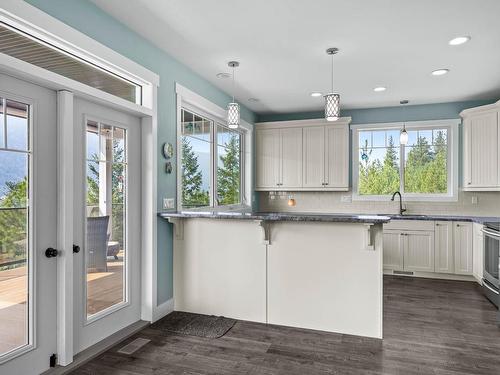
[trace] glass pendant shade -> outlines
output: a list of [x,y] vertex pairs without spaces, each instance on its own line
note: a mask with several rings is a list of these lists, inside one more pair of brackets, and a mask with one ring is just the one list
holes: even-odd
[[227,121],[228,127],[234,129],[239,127],[240,119],[240,111],[239,104],[234,102],[232,102],[228,104],[227,109]]
[[405,145],[408,143],[408,134],[405,128],[404,127],[401,131],[400,136],[400,144]]
[[325,117],[327,121],[336,121],[339,119],[340,115],[340,95],[336,93],[331,93],[324,96],[325,100]]

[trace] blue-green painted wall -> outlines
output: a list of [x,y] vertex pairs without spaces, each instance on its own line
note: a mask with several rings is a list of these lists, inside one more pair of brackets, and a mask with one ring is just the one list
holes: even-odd
[[[459,113],[464,109],[492,103],[499,98],[493,98],[489,100],[466,101],[443,103],[419,105],[413,105],[376,108],[341,110],[341,117],[352,117],[352,124],[381,123],[389,122],[410,121],[438,120],[459,118]],[[324,112],[320,111],[314,112],[305,112],[281,114],[263,114],[257,116],[257,122],[298,120],[324,118]]]
[[[175,82],[179,83],[222,107],[230,101],[230,97],[185,66],[140,36],[87,0],[27,0],[27,2],[103,44],[154,72],[160,76],[160,86],[158,92],[158,120],[159,126],[158,143],[170,142],[175,145],[176,131]],[[162,219],[158,219],[157,225],[158,253],[158,303],[164,302],[173,297],[172,278],[172,226]],[[158,200],[157,206],[160,210],[162,197],[176,197],[176,174],[166,175],[163,171],[163,163],[158,164]],[[242,107],[242,118],[251,123],[255,123],[255,115],[246,108]],[[158,159],[162,160],[159,150]]]

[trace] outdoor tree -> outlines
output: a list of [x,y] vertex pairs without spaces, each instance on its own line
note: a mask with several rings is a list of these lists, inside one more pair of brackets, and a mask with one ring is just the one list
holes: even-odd
[[181,143],[182,149],[182,201],[184,207],[190,207],[205,206],[209,204],[209,196],[208,191],[202,191],[202,174],[199,167],[198,158],[193,150],[193,148],[189,141],[188,137],[182,137]]
[[217,180],[217,189],[219,204],[224,205],[235,204],[240,202],[240,149],[239,134],[231,133],[229,142],[225,144],[226,151],[226,155],[220,155],[219,157],[223,165],[218,167]]

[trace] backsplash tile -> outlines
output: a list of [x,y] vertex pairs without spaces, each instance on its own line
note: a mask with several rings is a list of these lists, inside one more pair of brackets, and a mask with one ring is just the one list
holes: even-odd
[[[292,192],[270,199],[268,192],[259,192],[259,211],[272,212],[276,211],[285,212],[289,211],[302,212],[336,213],[395,214],[399,212],[399,201],[391,202],[389,197],[386,201],[354,201],[346,203],[342,202],[342,196],[348,195],[352,192]],[[457,202],[403,202],[407,209],[407,214],[465,215],[488,216],[500,216],[500,192],[465,192],[461,191]],[[289,194],[297,201],[295,206],[287,205]],[[478,200],[477,204],[472,203],[472,196],[476,196]]]

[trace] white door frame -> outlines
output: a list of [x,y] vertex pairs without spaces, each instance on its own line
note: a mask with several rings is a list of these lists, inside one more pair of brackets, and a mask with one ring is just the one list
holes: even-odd
[[19,0],[5,0],[0,8],[0,20],[64,50],[70,50],[74,54],[122,76],[131,76],[143,84],[143,105],[139,105],[1,53],[0,54],[0,71],[54,90],[58,91],[58,133],[58,245],[62,255],[57,259],[58,299],[57,307],[58,323],[57,335],[58,345],[58,364],[64,366],[73,362],[73,286],[72,279],[73,261],[72,256],[73,234],[69,229],[73,216],[73,180],[72,176],[73,158],[69,140],[73,138],[73,100],[75,96],[133,114],[141,118],[142,146],[142,216],[141,260],[142,288],[141,319],[152,322],[166,313],[157,307],[157,271],[156,267],[157,249],[156,227],[157,223],[156,207],[157,197],[157,91],[160,76],[116,52],[31,5]]

